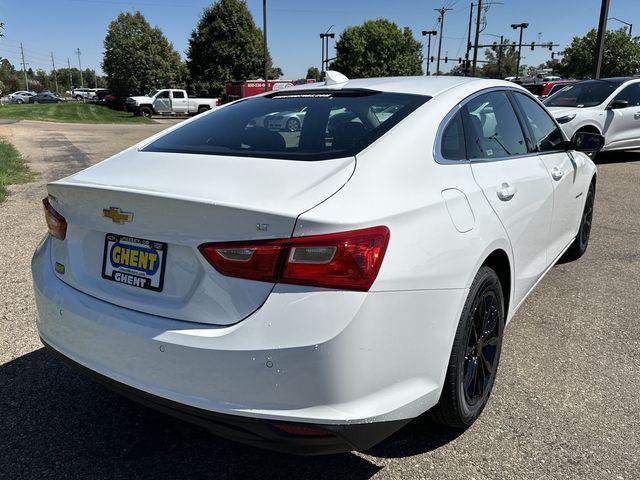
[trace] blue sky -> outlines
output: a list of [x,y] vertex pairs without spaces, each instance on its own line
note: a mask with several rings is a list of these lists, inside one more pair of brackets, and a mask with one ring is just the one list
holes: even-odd
[[[57,67],[66,64],[69,57],[72,66],[77,66],[76,48],[80,48],[83,68],[101,69],[102,44],[108,24],[119,12],[140,10],[152,24],[161,28],[177,50],[184,56],[190,33],[195,26],[202,10],[212,0],[31,0],[27,2],[0,0],[0,20],[5,21],[5,38],[0,38],[0,55],[18,65],[20,41],[24,44],[26,61],[33,68],[50,68],[50,52],[53,51]],[[347,26],[359,24],[368,19],[386,17],[402,27],[409,26],[418,39],[421,30],[437,29],[437,15],[433,8],[444,6],[454,9],[446,14],[443,41],[443,55],[456,58],[464,55],[470,2],[466,0],[335,0],[309,1],[303,0],[268,0],[268,41],[274,64],[283,68],[285,78],[303,77],[308,66],[320,64],[320,40],[318,34],[332,25],[337,34]],[[582,35],[598,23],[600,0],[490,0],[495,3],[488,12],[485,33],[499,35],[504,34],[515,40],[516,36],[510,27],[511,23],[529,22],[530,26],[525,32],[525,41],[553,41],[563,48],[577,35]],[[640,0],[611,0],[610,15],[635,24],[640,35]],[[523,63],[536,65],[550,58],[548,50],[541,49],[533,52],[525,48]],[[262,0],[246,0],[257,24],[262,25]],[[484,34],[481,40],[490,43],[496,39]],[[611,20],[608,28],[620,28],[621,24]]]

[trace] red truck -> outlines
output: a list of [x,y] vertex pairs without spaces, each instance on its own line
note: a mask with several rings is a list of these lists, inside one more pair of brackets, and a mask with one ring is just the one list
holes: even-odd
[[[229,102],[242,98],[248,97],[262,93],[265,91],[265,84],[264,80],[239,80],[237,81],[231,81],[226,83],[225,101]],[[304,79],[300,80],[269,80],[267,83],[267,87],[269,91],[276,91],[296,85],[312,83],[316,83],[316,79]]]

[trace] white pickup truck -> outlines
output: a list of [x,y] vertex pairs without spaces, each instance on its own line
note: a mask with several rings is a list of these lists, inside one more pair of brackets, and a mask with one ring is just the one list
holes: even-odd
[[160,115],[177,115],[198,114],[214,108],[219,105],[219,99],[215,98],[189,98],[185,90],[177,89],[163,89],[161,90],[154,90],[145,96],[138,96],[128,97],[125,102],[125,106],[126,110],[145,117],[150,117],[155,114]]

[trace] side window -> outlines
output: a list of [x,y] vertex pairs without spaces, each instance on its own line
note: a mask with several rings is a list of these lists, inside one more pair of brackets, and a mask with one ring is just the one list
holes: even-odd
[[616,94],[615,100],[623,100],[628,101],[630,107],[635,107],[640,106],[640,83],[635,83],[630,85],[625,88],[617,95]]
[[462,160],[466,159],[466,154],[464,132],[461,114],[459,110],[449,121],[442,134],[441,143],[441,153],[443,158],[449,160]]
[[180,91],[173,91],[173,98],[177,99],[178,98],[183,99],[184,97],[184,92]]
[[557,151],[563,148],[564,139],[561,130],[544,109],[535,101],[529,97],[520,93],[515,92],[514,96],[530,128],[533,140],[539,152]]
[[487,159],[514,156],[528,153],[524,135],[518,119],[509,100],[504,92],[497,91],[480,95],[468,101],[463,110],[465,117],[465,133],[468,158],[482,158]]
[[164,99],[169,98],[169,92],[170,91],[166,90],[161,92],[156,96],[156,99]]

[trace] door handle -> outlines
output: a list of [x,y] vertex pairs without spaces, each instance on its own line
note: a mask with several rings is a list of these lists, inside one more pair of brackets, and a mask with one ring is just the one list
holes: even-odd
[[638,112],[634,114],[634,119],[639,120],[640,118],[640,112]]
[[512,186],[505,182],[498,189],[496,193],[498,197],[501,201],[507,201],[511,200],[514,196],[516,192],[516,188]]
[[558,166],[554,166],[551,170],[551,175],[553,179],[557,181],[561,180],[564,174],[564,173]]

